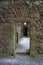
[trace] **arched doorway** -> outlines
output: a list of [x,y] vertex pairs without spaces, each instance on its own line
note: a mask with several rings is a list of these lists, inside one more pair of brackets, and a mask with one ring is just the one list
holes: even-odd
[[[30,47],[30,36],[29,38],[30,34],[29,36],[30,30],[27,28],[30,28],[30,23],[25,22],[27,23],[24,22],[23,23],[21,22],[17,22],[19,23],[15,23],[16,31],[14,32],[17,32],[16,37],[15,35],[16,41],[15,40],[16,44],[15,42],[16,48],[16,53],[29,53]],[[18,43],[17,44],[17,42],[18,42]]]

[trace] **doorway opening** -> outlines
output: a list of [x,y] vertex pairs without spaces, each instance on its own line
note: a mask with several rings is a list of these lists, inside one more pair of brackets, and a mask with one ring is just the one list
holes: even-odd
[[15,40],[16,44],[15,42],[16,48],[16,53],[29,53],[30,51],[30,23],[26,22],[22,22],[24,23],[15,23],[16,32],[15,30],[16,34],[15,36]]

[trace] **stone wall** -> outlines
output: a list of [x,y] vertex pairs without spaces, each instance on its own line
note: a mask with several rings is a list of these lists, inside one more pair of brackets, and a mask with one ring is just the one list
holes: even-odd
[[4,55],[13,55],[14,47],[12,46],[14,46],[13,33],[13,27],[11,23],[3,23],[5,24],[1,23],[0,26],[0,57],[2,55],[6,56]]
[[[35,18],[32,19],[31,26],[31,47],[30,45],[31,49],[30,47],[31,51],[30,49],[30,55],[35,56],[43,56],[43,22],[41,20],[40,15],[40,13],[38,17],[38,14],[36,17],[32,16]],[[33,12],[33,14],[34,14],[34,13]]]
[[[15,38],[16,37],[15,29],[16,29],[14,24],[13,21],[15,21],[16,18],[20,18],[21,20],[19,22],[22,22],[23,21],[22,18],[25,18],[26,19],[29,18],[30,19],[30,23],[31,23],[31,32],[30,32],[31,37],[30,38],[31,38],[31,41],[30,42],[31,42],[31,46],[30,46],[30,54],[31,56],[43,56],[43,22],[41,22],[41,16],[40,16],[40,13],[41,11],[39,11],[39,10],[42,10],[40,9],[41,7],[39,7],[40,5],[36,7],[37,6],[31,5],[31,6],[29,5],[29,7],[25,3],[18,3],[19,4],[15,3],[15,5],[13,4],[13,5],[12,4],[10,8],[7,8],[7,6],[6,7],[5,6],[3,7],[3,6],[0,7],[0,57],[2,55],[3,56],[4,55],[5,56],[5,55],[13,55],[15,50],[14,50],[15,48],[14,47],[15,45],[14,44],[16,43]],[[41,14],[43,16],[42,14],[43,14],[43,12]],[[34,9],[36,9],[35,11]],[[18,20],[16,22],[18,22]],[[17,4],[17,5],[16,5]],[[5,8],[4,7],[5,7]],[[39,8],[39,9],[38,8]],[[43,9],[43,8],[42,8]],[[38,9],[38,10],[37,9]],[[42,18],[43,19],[43,18]],[[29,20],[28,21],[29,21]]]

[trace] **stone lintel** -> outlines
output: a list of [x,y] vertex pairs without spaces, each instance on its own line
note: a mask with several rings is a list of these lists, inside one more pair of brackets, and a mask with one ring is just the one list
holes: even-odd
[[14,22],[16,23],[17,22],[31,22],[31,19],[29,18],[14,18]]

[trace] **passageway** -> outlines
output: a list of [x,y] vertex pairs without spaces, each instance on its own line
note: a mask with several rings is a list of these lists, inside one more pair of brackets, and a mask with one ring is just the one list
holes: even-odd
[[30,48],[30,38],[29,38],[25,36],[26,37],[21,38],[18,43],[16,50],[16,53],[28,53]]
[[16,53],[29,53],[30,47],[30,38],[29,34],[30,30],[29,27],[30,29],[30,23],[25,22],[23,23],[17,23],[16,26],[16,30],[18,33],[17,39],[15,40],[19,40],[17,42]]

